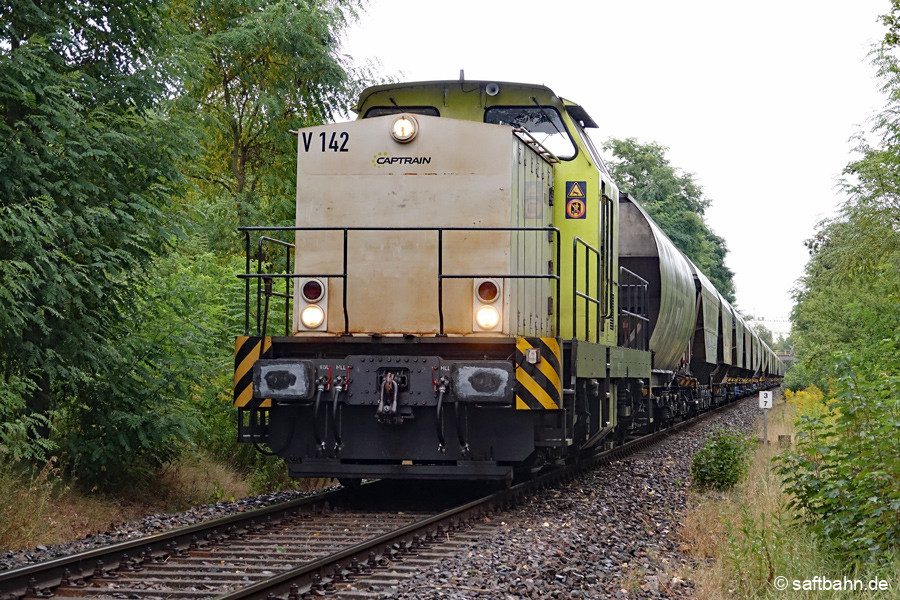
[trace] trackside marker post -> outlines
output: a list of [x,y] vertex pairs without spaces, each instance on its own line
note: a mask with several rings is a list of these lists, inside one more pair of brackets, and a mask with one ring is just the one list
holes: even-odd
[[763,436],[764,444],[769,445],[767,426],[767,418],[768,412],[773,406],[773,391],[761,391],[759,394],[759,406],[763,411],[764,422],[763,423],[764,427]]

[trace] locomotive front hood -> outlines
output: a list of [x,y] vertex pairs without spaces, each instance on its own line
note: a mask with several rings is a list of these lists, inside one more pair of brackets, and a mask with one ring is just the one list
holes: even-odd
[[[438,274],[501,274],[531,269],[545,271],[551,247],[545,231],[541,242],[535,236],[524,251],[525,241],[511,227],[540,227],[550,224],[550,210],[544,210],[552,177],[552,167],[515,135],[511,127],[415,114],[385,116],[299,130],[298,139],[297,227],[295,273],[326,276],[326,322],[315,328],[303,328],[299,313],[306,303],[295,293],[294,332],[343,333],[346,313],[349,333],[410,334],[438,334],[443,318],[445,334],[469,335],[473,333],[473,279],[444,279],[440,286]],[[515,329],[510,310],[530,312],[533,307],[518,305],[513,288],[502,281],[501,324],[495,332],[508,334]],[[542,302],[541,319],[546,319],[546,294]],[[500,232],[484,228],[508,228]]]

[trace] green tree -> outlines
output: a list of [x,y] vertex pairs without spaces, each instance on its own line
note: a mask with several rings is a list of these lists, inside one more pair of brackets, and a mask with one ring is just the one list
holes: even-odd
[[867,355],[836,354],[832,363],[831,399],[826,413],[809,415],[799,419],[795,450],[781,455],[778,461],[786,486],[792,495],[792,504],[801,509],[800,515],[825,546],[841,559],[857,566],[887,565],[900,554],[900,465],[900,374],[900,335],[891,339],[873,340],[874,352]]
[[134,314],[140,317],[123,320],[111,332],[118,344],[104,359],[111,366],[104,375],[82,385],[80,395],[90,401],[69,404],[60,419],[61,433],[67,448],[75,449],[76,471],[84,484],[103,483],[105,487],[142,482],[167,462],[175,460],[192,441],[205,441],[211,437],[234,439],[233,423],[212,433],[206,427],[211,412],[220,413],[221,392],[228,389],[223,380],[231,377],[233,334],[244,320],[239,299],[243,291],[234,276],[238,260],[226,262],[207,251],[202,240],[188,239],[178,250],[157,258],[148,268],[148,274],[135,289]]
[[837,216],[821,223],[815,236],[806,242],[811,254],[795,293],[796,304],[791,316],[796,360],[785,381],[794,390],[814,384],[829,392],[829,413],[800,420],[796,451],[784,455],[780,465],[788,487],[808,524],[839,557],[860,565],[884,564],[900,554],[900,528],[896,517],[900,508],[900,293],[900,169],[900,64],[897,59],[900,0],[893,0],[891,12],[882,19],[889,29],[872,56],[888,97],[887,106],[875,120],[872,134],[857,136],[861,158],[847,165],[843,187],[848,196]]
[[[190,393],[202,424],[193,437],[198,446],[220,461],[254,472],[270,461],[248,446],[234,447],[235,412],[231,397],[234,334],[243,328],[243,285],[234,275],[244,269],[235,252],[237,226],[259,224],[293,225],[296,176],[296,139],[291,130],[327,121],[350,105],[359,86],[361,74],[350,70],[338,44],[341,31],[355,16],[355,2],[333,2],[326,0],[266,2],[241,0],[211,3],[201,0],[185,0],[177,5],[177,16],[187,35],[182,47],[193,59],[184,94],[176,101],[179,118],[196,124],[201,153],[183,169],[193,186],[182,204],[188,236],[163,265],[166,285],[186,286],[182,273],[192,273],[192,293],[185,294],[181,308],[194,316],[186,320],[171,314],[191,346],[182,359],[186,364],[199,357],[198,383]],[[281,314],[282,299],[274,299],[270,314]]]
[[727,249],[725,240],[712,232],[704,220],[704,214],[710,203],[690,173],[682,173],[670,164],[665,155],[668,148],[655,143],[642,144],[632,137],[624,140],[610,139],[603,146],[605,150],[612,152],[613,157],[608,163],[612,175],[623,191],[633,195],[679,249],[683,251],[711,281],[729,302],[735,303],[733,273],[725,264]]
[[793,339],[793,335],[785,336],[779,336],[779,337],[772,349],[777,352],[783,352],[792,353],[794,344]]
[[296,142],[288,130],[320,122],[349,104],[357,84],[338,49],[338,37],[357,3],[322,0],[273,2],[181,0],[122,3],[98,0],[14,0],[0,5],[0,303],[0,371],[6,384],[0,389],[0,449],[13,456],[35,460],[46,456],[55,440],[62,448],[67,465],[86,484],[130,483],[177,456],[193,440],[218,444],[224,456],[228,428],[215,436],[201,436],[204,426],[219,426],[232,412],[227,392],[233,333],[239,329],[240,291],[234,258],[208,253],[209,247],[232,251],[238,222],[291,222]]
[[[0,184],[0,365],[3,378],[11,384],[0,397],[0,414],[9,443],[19,443],[21,456],[39,457],[40,443],[24,450],[21,423],[35,423],[35,415],[57,414],[81,405],[98,415],[119,399],[91,393],[97,381],[116,380],[119,363],[109,358],[124,355],[123,323],[141,324],[135,311],[140,280],[169,235],[164,210],[178,181],[183,142],[165,118],[162,100],[175,89],[174,64],[167,50],[169,20],[163,2],[49,1],[12,0],[0,6]],[[47,428],[31,427],[30,437],[45,437]]]
[[356,2],[325,0],[232,0],[224,1],[190,0],[181,5],[181,19],[188,29],[189,51],[194,60],[194,71],[179,105],[184,114],[193,116],[200,129],[203,154],[186,169],[198,192],[190,201],[203,231],[218,250],[226,251],[234,246],[236,226],[261,223],[293,225],[296,158],[296,139],[290,131],[323,122],[338,114],[345,114],[358,92],[360,73],[352,73],[338,43],[341,31],[355,15]]
[[769,348],[774,348],[775,343],[773,334],[763,323],[757,322],[750,325],[750,328],[759,336],[760,340],[767,344]]
[[[846,166],[843,188],[847,196],[837,216],[821,223],[814,237],[805,242],[811,255],[794,294],[796,303],[791,316],[798,370],[789,374],[788,383],[796,389],[812,384],[828,390],[828,380],[835,376],[835,356],[839,354],[857,357],[869,356],[875,364],[881,364],[882,357],[873,351],[879,340],[895,339],[900,328],[900,217],[900,146],[897,141],[900,137],[900,68],[894,55],[893,34],[889,33],[873,55],[889,99],[888,107],[876,118],[872,136],[858,135],[858,149],[862,157]],[[896,1],[892,15],[899,11]],[[868,142],[869,137],[876,139],[877,143]]]

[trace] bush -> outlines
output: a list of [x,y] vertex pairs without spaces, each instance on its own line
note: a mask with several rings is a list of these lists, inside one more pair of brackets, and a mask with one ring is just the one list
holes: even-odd
[[779,457],[779,469],[796,507],[813,532],[842,560],[859,565],[890,562],[892,557],[900,554],[900,449],[900,337],[874,344],[882,358],[880,365],[854,356],[838,355],[835,370],[839,375],[832,390],[833,399],[824,414],[811,413],[799,416],[796,449]]
[[816,416],[823,417],[831,414],[828,401],[821,390],[814,385],[802,390],[795,392],[785,390],[785,401],[794,408],[794,413],[798,418],[808,416]]
[[[84,489],[110,490],[148,484],[163,466],[179,460],[192,446],[209,447],[201,433],[208,429],[207,408],[214,402],[230,406],[229,382],[233,360],[233,339],[229,332],[238,330],[241,285],[235,276],[237,260],[225,263],[203,249],[202,239],[183,240],[178,253],[171,253],[154,261],[152,271],[136,284],[136,311],[117,326],[115,351],[105,355],[96,378],[74,382],[58,393],[63,400],[59,425],[62,464]],[[233,441],[235,428],[230,423],[224,430]]]
[[754,446],[754,442],[751,437],[742,432],[731,429],[719,428],[708,438],[704,446],[697,451],[692,459],[691,468],[692,483],[702,490],[724,490],[732,488],[746,477],[750,465],[751,451]]

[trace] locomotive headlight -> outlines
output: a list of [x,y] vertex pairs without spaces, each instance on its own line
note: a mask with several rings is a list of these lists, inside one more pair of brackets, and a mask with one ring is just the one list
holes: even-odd
[[418,123],[411,115],[402,115],[393,122],[391,133],[393,139],[401,143],[408,143],[416,136],[418,129]]
[[315,329],[321,326],[324,320],[325,316],[324,310],[317,305],[309,305],[304,308],[301,313],[301,320],[304,326],[309,329]]
[[501,326],[503,305],[502,280],[490,278],[475,278],[473,282],[473,331],[498,331]]
[[484,330],[493,330],[500,324],[500,313],[494,306],[486,305],[481,307],[476,311],[475,318],[476,322],[479,327]]
[[295,302],[298,312],[295,312],[295,325],[299,332],[318,331],[325,331],[328,311],[328,293],[327,280],[322,278],[299,278],[295,286]]

